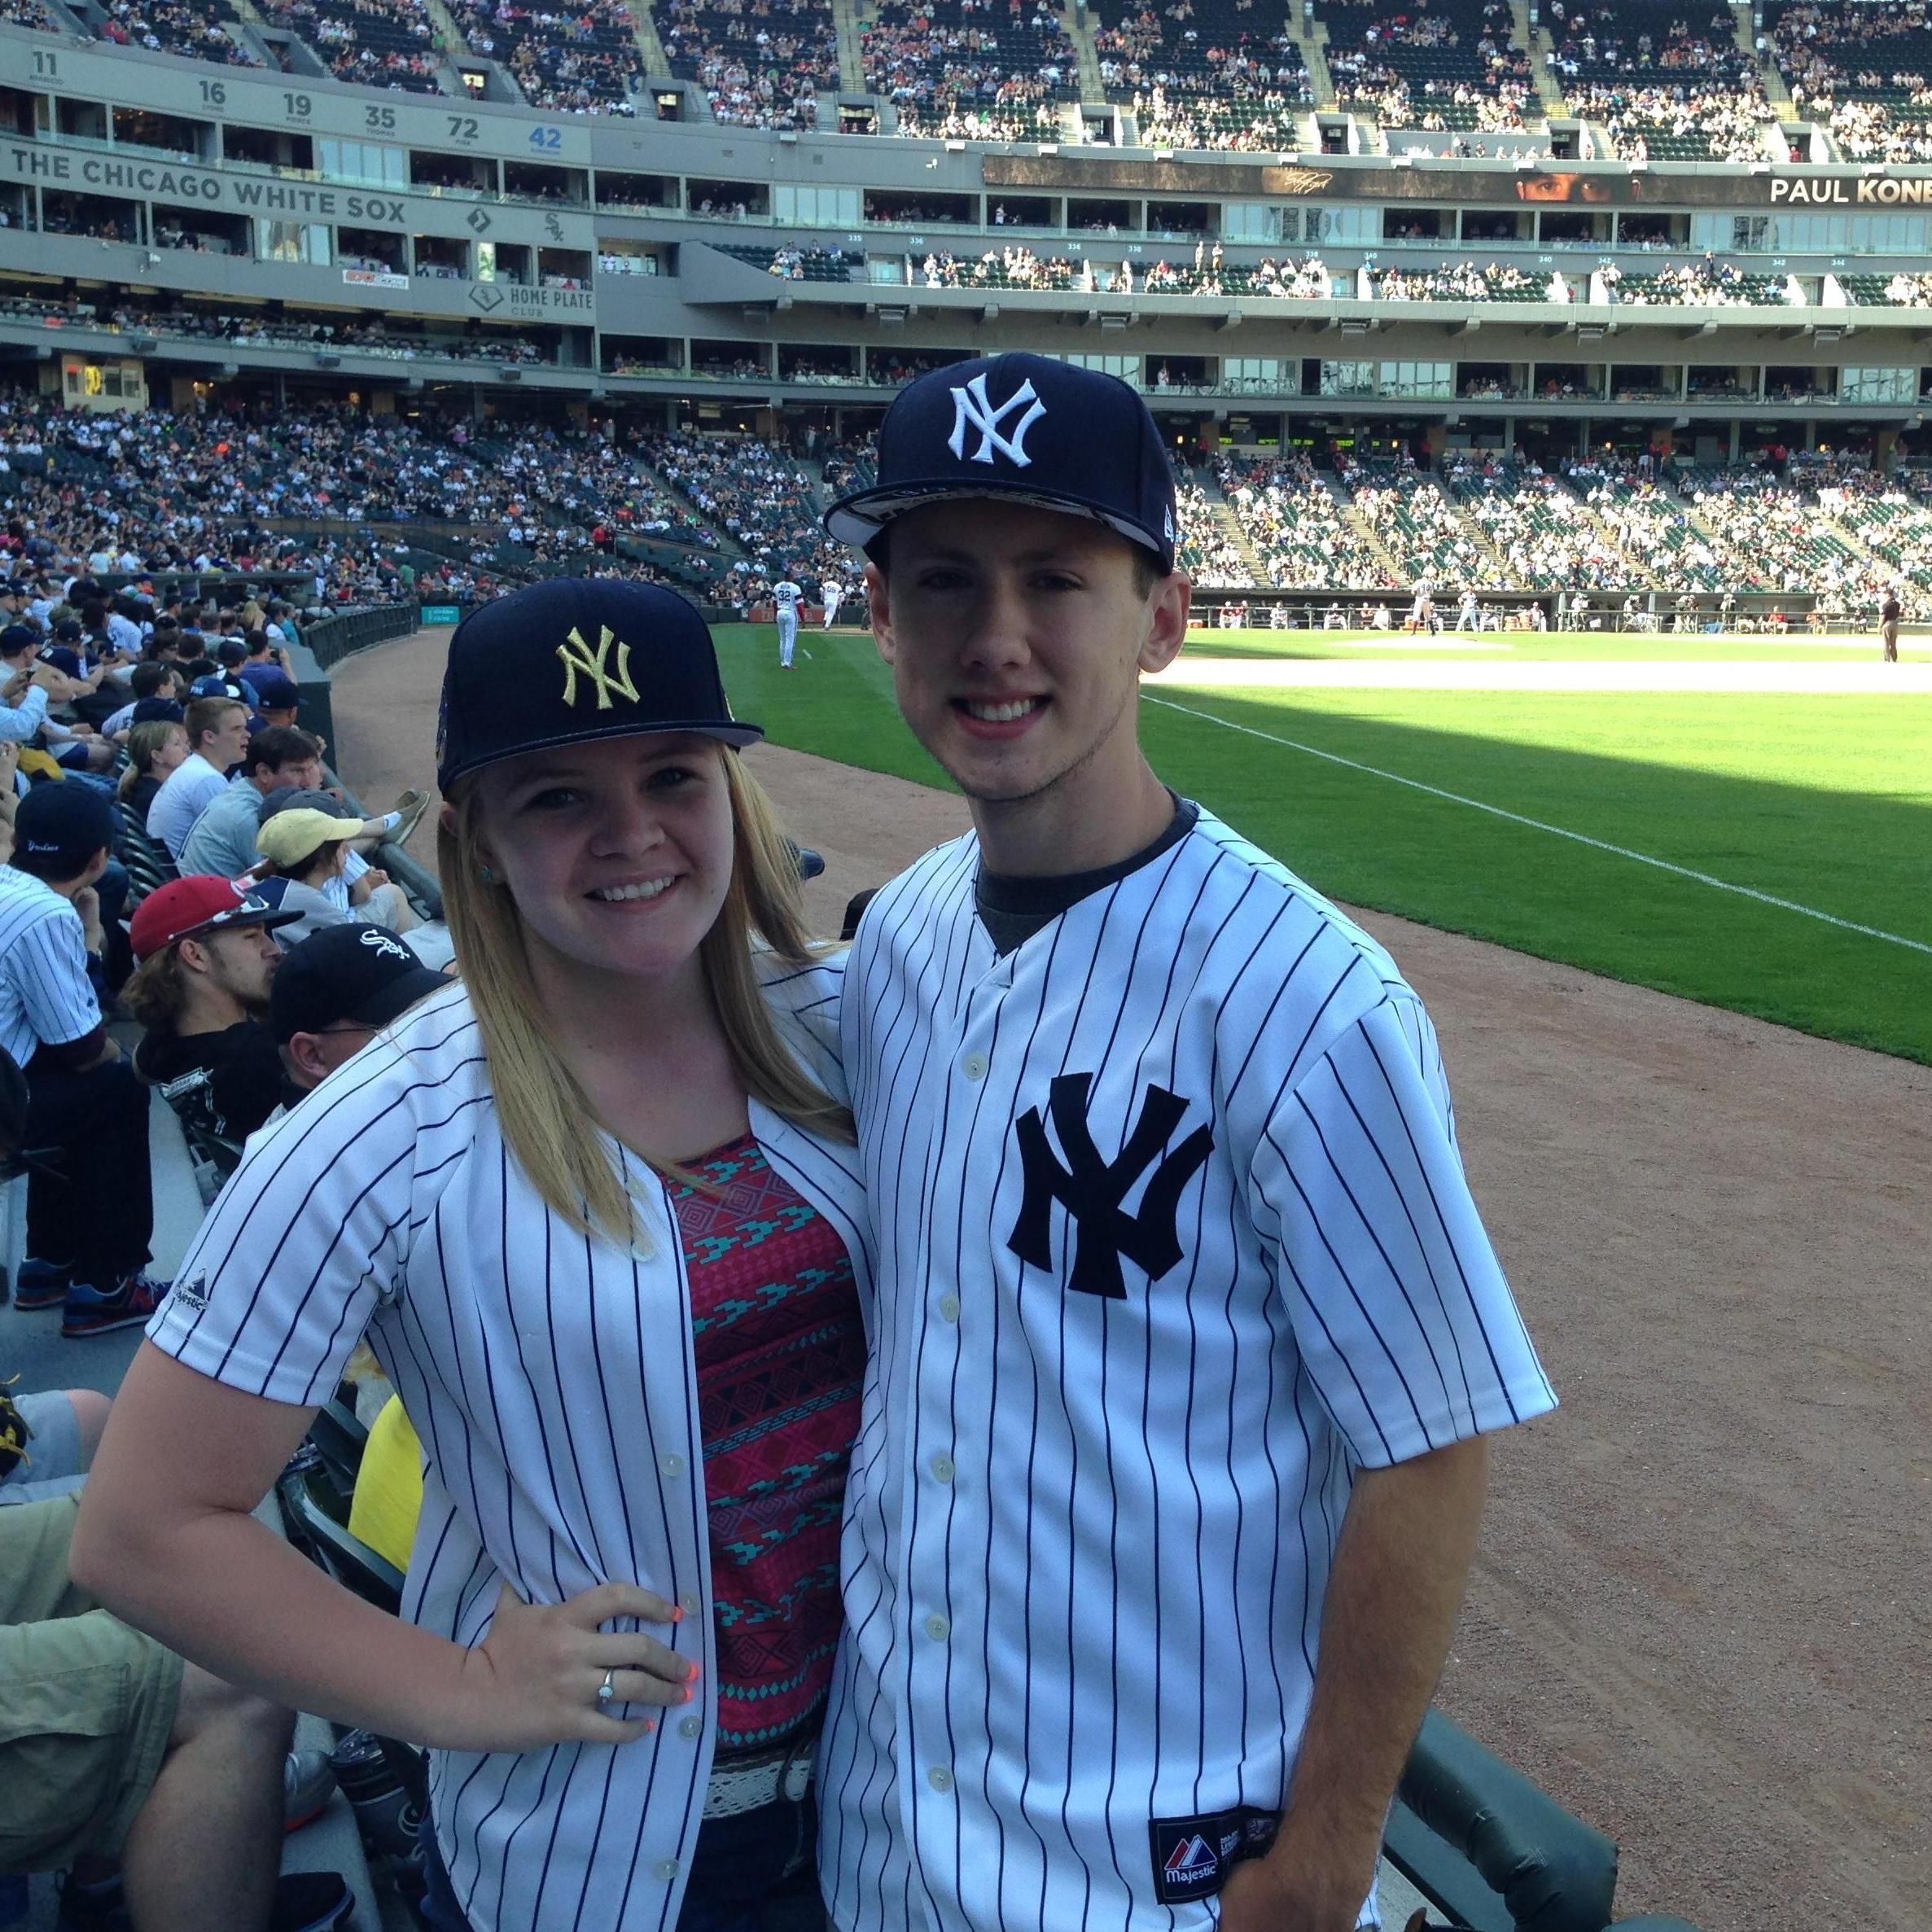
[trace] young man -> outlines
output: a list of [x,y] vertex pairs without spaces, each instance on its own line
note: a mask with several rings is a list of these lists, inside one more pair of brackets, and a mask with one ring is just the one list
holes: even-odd
[[1382,947],[1275,861],[1159,782],[1137,741],[1138,679],[1172,663],[1185,638],[1191,585],[1176,569],[1174,488],[1155,424],[1124,383],[1040,357],[1012,354],[949,367],[909,385],[885,419],[875,484],[833,506],[830,533],[867,548],[873,630],[909,724],[970,798],[975,830],[884,887],[860,925],[842,1003],[843,1055],[880,1250],[868,1395],[846,1509],[846,1636],[818,1776],[827,1902],[841,1932],[959,1932],[997,1925],[1223,1926],[1229,1932],[1347,1932],[1370,1895],[1386,1812],[1443,1662],[1474,1544],[1485,1478],[1483,1435],[1553,1404],[1463,1179],[1441,1062],[1426,1014]]
[[177,862],[189,834],[203,810],[226,787],[229,771],[243,760],[248,742],[248,711],[246,705],[225,698],[197,698],[185,709],[191,754],[168,778],[150,807],[146,830]]
[[135,1070],[186,1119],[235,1150],[280,1103],[281,1063],[274,1040],[265,1024],[271,985],[282,953],[271,931],[293,919],[230,879],[203,876],[171,881],[146,897],[134,914],[130,934],[138,964],[123,997],[145,1032],[134,1055]]
[[283,1073],[283,1105],[291,1107],[417,1001],[448,987],[448,978],[423,966],[407,946],[379,927],[358,924],[336,927],[317,932],[288,950],[274,976],[269,996],[269,1024],[281,1056]]
[[107,1033],[96,992],[104,935],[97,884],[107,870],[115,822],[109,800],[84,786],[37,784],[15,811],[14,858],[0,873],[0,1043],[27,1071],[30,1097],[26,1146],[37,1153],[28,1189],[28,1250],[13,1297],[19,1309],[64,1308],[63,1334],[77,1337],[145,1323],[168,1289],[145,1276],[152,1229],[147,1097]]
[[272,725],[257,731],[248,739],[241,772],[201,811],[183,843],[177,862],[182,873],[235,878],[255,868],[259,860],[256,842],[263,804],[269,794],[284,787],[319,790],[325,782],[319,740],[300,729]]
[[773,595],[776,609],[782,668],[792,668],[798,628],[800,607],[804,595],[802,588],[787,575],[773,586]]

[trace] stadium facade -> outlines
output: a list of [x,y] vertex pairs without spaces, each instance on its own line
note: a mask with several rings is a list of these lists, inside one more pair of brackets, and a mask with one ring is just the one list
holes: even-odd
[[[1141,384],[1179,449],[1325,437],[1522,448],[1540,457],[1667,445],[1719,463],[1763,446],[1912,449],[1932,377],[1924,311],[1886,304],[1880,285],[1932,256],[1932,169],[1873,164],[1573,160],[1576,134],[1553,120],[1554,153],[1472,159],[1341,152],[1256,156],[757,130],[712,123],[695,88],[669,81],[639,97],[664,118],[557,116],[481,99],[374,90],[310,75],[222,67],[9,27],[0,33],[0,355],[94,407],[142,399],[180,406],[211,389],[286,401],[354,396],[382,412],[433,393],[448,407],[583,414],[594,399],[672,423],[768,429],[781,409],[844,432],[870,423],[908,368],[1016,345],[1087,359]],[[1093,287],[933,287],[927,258],[1014,246],[1097,265]],[[1477,261],[1516,267],[1535,283],[1530,300],[1369,300],[1376,274]],[[1628,299],[1631,280],[1710,256],[1742,272],[1741,300],[1654,307]],[[1293,298],[1226,292],[1260,265],[1315,249],[1326,268],[1327,293]],[[1221,293],[1147,291],[1155,262],[1189,266],[1203,247],[1222,257]],[[1325,146],[1363,145],[1347,116],[1308,116]],[[769,272],[781,246],[802,252],[800,276]]]

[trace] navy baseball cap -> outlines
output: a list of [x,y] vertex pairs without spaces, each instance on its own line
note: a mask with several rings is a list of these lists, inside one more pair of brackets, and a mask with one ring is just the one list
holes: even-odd
[[31,647],[37,646],[41,634],[37,628],[31,624],[13,624],[0,629],[0,654],[15,657]]
[[256,708],[260,711],[294,709],[299,707],[301,695],[300,687],[286,676],[257,679],[254,687]]
[[95,787],[76,782],[49,780],[36,783],[17,808],[15,821],[15,848],[11,863],[19,870],[44,879],[72,878],[98,851],[113,848],[116,829],[112,804],[107,795]]
[[137,701],[133,708],[131,723],[137,724],[151,721],[163,721],[177,724],[185,722],[184,707],[177,700],[151,695]]
[[1008,500],[1096,519],[1154,554],[1163,572],[1172,570],[1179,537],[1173,480],[1156,426],[1140,395],[1121,379],[1036,354],[1016,352],[953,364],[923,375],[904,388],[888,410],[879,433],[876,481],[834,503],[824,524],[834,538],[862,548],[896,516],[927,503],[966,498]]
[[740,747],[763,738],[763,729],[731,716],[708,628],[693,605],[661,585],[617,579],[559,577],[529,585],[478,607],[464,617],[452,636],[443,689],[436,751],[438,786],[446,794],[455,780],[485,764],[541,747],[646,733],[693,732]]
[[297,1032],[318,1033],[349,1021],[376,1028],[386,1025],[423,998],[449,988],[451,980],[429,968],[404,944],[379,926],[344,922],[320,930],[301,940],[287,952],[271,984],[269,1025],[278,1043],[286,1045]]

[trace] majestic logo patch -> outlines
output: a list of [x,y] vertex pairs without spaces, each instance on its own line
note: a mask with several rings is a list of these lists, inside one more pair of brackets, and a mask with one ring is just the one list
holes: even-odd
[[1251,1807],[1238,1807],[1220,1813],[1150,1821],[1150,1847],[1156,1898],[1163,1904],[1173,1906],[1218,1894],[1234,1866],[1246,1859],[1264,1854],[1272,1844],[1278,1824],[1277,1814]]
[[[955,405],[955,419],[947,445],[956,459],[965,458],[968,428],[979,432],[980,443],[968,460],[991,465],[996,451],[1020,469],[1031,466],[1024,445],[1028,432],[1047,414],[1029,379],[996,410],[988,393],[985,375],[982,372],[964,385],[953,386],[951,392]],[[1001,426],[1013,412],[1030,405],[1009,435],[1001,433]]]
[[205,1275],[198,1275],[191,1281],[176,1281],[172,1290],[172,1299],[185,1307],[199,1312],[207,1308],[208,1299]]
[[[1154,1281],[1169,1270],[1182,1256],[1176,1227],[1180,1196],[1214,1147],[1212,1128],[1203,1124],[1164,1157],[1165,1144],[1187,1111],[1188,1102],[1164,1089],[1150,1085],[1128,1141],[1114,1162],[1102,1162],[1086,1119],[1092,1073],[1061,1075],[1049,1084],[1049,1111],[1066,1163],[1054,1154],[1039,1108],[1032,1109],[1015,1124],[1024,1184],[1022,1207],[1007,1245],[1023,1261],[1044,1270],[1052,1270],[1051,1203],[1058,1201],[1074,1224],[1074,1251],[1068,1286],[1107,1299],[1125,1299],[1122,1260],[1130,1260]],[[1121,1204],[1135,1182],[1158,1160],[1135,1215],[1126,1214]]]
[[[601,627],[598,644],[594,653],[575,626],[557,649],[557,654],[564,666],[565,679],[562,696],[565,703],[574,707],[578,702],[578,679],[580,672],[596,690],[596,708],[602,710],[611,709],[613,690],[635,703],[639,695],[629,674],[629,645],[617,641],[608,626]],[[613,674],[607,668],[612,643],[617,642],[616,670]]]

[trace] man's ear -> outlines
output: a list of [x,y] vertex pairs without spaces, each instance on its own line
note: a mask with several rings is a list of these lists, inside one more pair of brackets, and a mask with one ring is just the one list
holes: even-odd
[[309,1033],[297,1032],[289,1040],[284,1050],[300,1072],[311,1084],[318,1084],[326,1076],[328,1070],[323,1060],[318,1036]]
[[889,591],[885,574],[877,564],[868,561],[862,573],[868,593],[870,624],[882,660],[891,666],[896,663],[896,645],[892,629]]
[[1193,585],[1185,572],[1177,569],[1157,583],[1150,596],[1148,629],[1137,659],[1143,673],[1158,672],[1169,667],[1179,655],[1185,642]]

